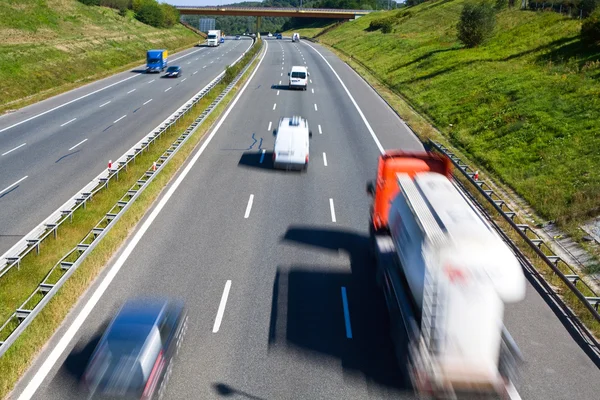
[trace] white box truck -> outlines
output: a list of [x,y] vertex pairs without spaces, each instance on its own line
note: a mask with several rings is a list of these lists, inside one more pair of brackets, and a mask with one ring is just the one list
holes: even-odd
[[209,30],[207,36],[207,43],[209,47],[215,47],[220,45],[221,34],[221,30]]
[[521,266],[512,251],[452,183],[450,164],[446,158],[430,153],[405,153],[397,151],[380,155],[377,182],[368,184],[367,191],[374,197],[370,228],[378,282],[383,289],[391,319],[392,335],[401,364],[407,366],[417,393],[438,398],[460,398],[473,395],[507,399],[516,398],[514,384],[520,353],[503,324],[504,304],[524,300],[526,282]]

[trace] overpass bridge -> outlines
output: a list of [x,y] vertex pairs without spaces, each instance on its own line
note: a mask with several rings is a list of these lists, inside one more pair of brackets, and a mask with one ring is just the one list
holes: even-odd
[[251,7],[229,6],[175,6],[179,11],[181,15],[243,16],[266,17],[294,17],[317,18],[348,20],[355,19],[368,14],[374,10],[325,9],[305,8],[281,7]]

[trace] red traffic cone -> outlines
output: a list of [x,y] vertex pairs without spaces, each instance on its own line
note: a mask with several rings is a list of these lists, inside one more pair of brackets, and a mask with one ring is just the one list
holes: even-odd
[[479,171],[477,170],[473,176],[474,181],[475,180],[479,180]]
[[112,169],[112,160],[109,160],[108,164],[108,168],[109,170]]
[[157,167],[156,162],[153,162],[152,171],[156,171]]

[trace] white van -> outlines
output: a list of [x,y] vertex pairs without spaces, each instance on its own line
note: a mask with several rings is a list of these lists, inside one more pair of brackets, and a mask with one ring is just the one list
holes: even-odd
[[300,38],[299,34],[297,33],[293,33],[292,38],[292,42],[299,42]]
[[290,118],[281,118],[278,126],[273,153],[273,160],[274,168],[290,170],[292,169],[307,170],[309,159],[309,139],[313,136],[309,128],[307,120],[299,116],[295,116]]
[[308,77],[311,75],[307,72],[307,67],[303,66],[293,66],[291,70],[288,74],[289,78],[289,88],[291,89],[296,88],[300,88],[304,90],[307,90]]

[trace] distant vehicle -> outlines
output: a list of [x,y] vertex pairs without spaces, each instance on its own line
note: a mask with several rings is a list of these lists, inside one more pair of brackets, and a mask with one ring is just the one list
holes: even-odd
[[389,151],[379,156],[376,180],[367,184],[367,191],[373,198],[369,228],[376,279],[384,293],[392,327],[392,335],[400,365],[406,365],[420,398],[517,398],[510,395],[521,358],[520,352],[503,324],[504,304],[522,301],[526,293],[526,280],[521,265],[511,250],[453,184],[450,159],[434,153],[408,153],[400,151]]
[[282,39],[282,34],[280,33],[276,33],[276,39]]
[[290,170],[292,169],[305,170],[308,168],[309,158],[309,139],[313,136],[309,128],[307,120],[299,116],[295,116],[291,118],[282,118],[275,133],[276,137],[273,153],[273,160],[274,168]]
[[268,37],[272,37],[273,36],[272,33],[269,32],[268,35]]
[[299,42],[300,39],[300,35],[297,33],[293,33],[292,38],[292,42]]
[[171,66],[167,68],[167,69],[165,77],[175,77],[179,78],[181,75],[181,73],[182,71],[180,66]]
[[112,398],[122,398],[134,396],[145,400],[159,397],[165,388],[172,369],[172,359],[178,353],[187,325],[187,315],[182,303],[168,300],[144,299],[134,299],[126,302],[105,331],[92,355],[83,375],[83,385],[90,391],[92,396],[108,396]]
[[220,42],[221,35],[221,31],[219,30],[209,30],[207,36],[207,43],[209,47],[214,47],[219,46]]
[[292,66],[291,72],[288,73],[289,79],[289,89],[300,88],[303,90],[307,90],[308,78],[310,75],[307,70],[307,67],[303,66]]
[[251,36],[252,38],[256,38],[256,34],[252,33]]
[[159,50],[147,50],[147,61],[146,72],[162,72],[168,65],[168,51],[163,49]]
[[236,40],[240,40],[240,35],[236,35],[236,39],[235,37]]

